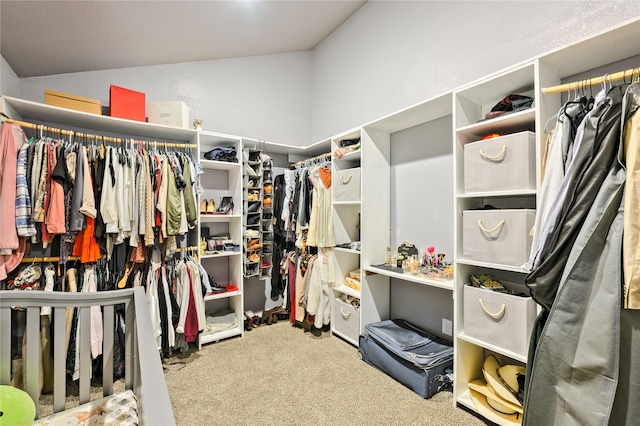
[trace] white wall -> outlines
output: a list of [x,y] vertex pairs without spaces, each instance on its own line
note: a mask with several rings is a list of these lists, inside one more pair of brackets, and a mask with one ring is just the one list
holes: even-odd
[[19,93],[19,79],[18,77],[11,67],[6,61],[2,55],[0,55],[0,94],[8,96],[18,97]]
[[369,1],[351,18],[315,49],[313,54],[312,139],[318,141],[443,93],[506,67],[589,36],[640,15],[640,1],[603,1]]
[[306,145],[310,140],[310,109],[312,52],[293,53],[141,67],[24,78],[20,79],[19,98],[44,103],[44,90],[49,89],[102,100],[103,105],[109,105],[109,88],[111,84],[146,93],[147,101],[183,100],[190,109],[190,124],[196,117],[204,120],[203,128],[207,130],[293,145]]

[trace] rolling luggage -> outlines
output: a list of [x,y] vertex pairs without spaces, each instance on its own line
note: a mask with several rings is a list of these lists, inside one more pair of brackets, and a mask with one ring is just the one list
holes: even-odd
[[424,398],[429,398],[444,386],[450,383],[447,373],[452,369],[453,361],[453,348],[451,344],[414,326],[403,320],[387,320],[366,325],[364,333],[359,336],[359,350],[362,360],[377,368]]

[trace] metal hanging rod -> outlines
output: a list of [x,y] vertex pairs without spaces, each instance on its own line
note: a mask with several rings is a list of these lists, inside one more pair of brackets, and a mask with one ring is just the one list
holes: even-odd
[[181,248],[177,248],[176,251],[177,253],[184,252],[196,252],[200,249],[196,246],[188,246],[190,247]]
[[[104,142],[123,143],[127,143],[128,139],[119,138],[72,131],[72,130],[61,129],[43,125],[15,120],[8,118],[3,118],[3,121],[10,124],[16,124],[24,128],[46,131],[79,138],[95,139]],[[169,148],[179,148],[183,149],[190,148],[197,148],[196,144],[177,143],[140,140],[139,142],[146,144],[149,146]],[[133,137],[128,140],[135,140]]]
[[638,67],[611,74],[605,74],[604,76],[582,80],[578,81],[545,88],[542,88],[542,93],[545,94],[559,93],[578,89],[607,82],[622,80],[628,77],[633,78],[634,75],[640,74],[640,67]]
[[297,167],[316,163],[326,161],[330,161],[331,159],[332,154],[330,153],[324,153],[324,154],[294,163],[290,164],[290,169],[293,169]]

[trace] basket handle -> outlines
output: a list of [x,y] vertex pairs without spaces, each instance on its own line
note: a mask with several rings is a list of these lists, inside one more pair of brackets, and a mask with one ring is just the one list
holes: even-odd
[[482,150],[479,151],[479,155],[485,159],[494,162],[499,162],[503,160],[506,154],[507,150],[507,149],[506,145],[503,145],[502,150],[497,156],[490,156],[487,154]]
[[348,184],[352,178],[352,177],[351,173],[345,180],[345,176],[341,176],[340,179],[340,180],[342,183],[343,184]]
[[500,310],[496,313],[493,313],[488,310],[485,305],[482,298],[479,298],[479,302],[483,311],[492,318],[500,320],[506,311],[506,304],[503,303]]
[[351,315],[352,311],[348,311],[346,312],[342,309],[344,308],[340,308],[340,311],[343,316],[343,317],[347,318]]
[[487,233],[491,233],[495,232],[501,228],[505,223],[505,221],[504,219],[499,222],[494,228],[490,229],[485,228],[483,224],[481,219],[478,220],[478,225],[480,229]]

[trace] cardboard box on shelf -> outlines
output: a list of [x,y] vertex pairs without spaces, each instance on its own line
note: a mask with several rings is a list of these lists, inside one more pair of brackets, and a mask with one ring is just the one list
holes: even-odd
[[145,122],[146,120],[146,97],[145,93],[139,92],[113,85],[110,85],[110,116],[115,117]]
[[150,102],[147,104],[148,122],[158,124],[181,128],[189,128],[189,109],[185,103],[181,101],[169,101],[165,102]]
[[102,111],[101,102],[100,100],[88,98],[50,90],[45,90],[45,98],[44,103],[48,105],[54,106],[90,113],[101,115]]

